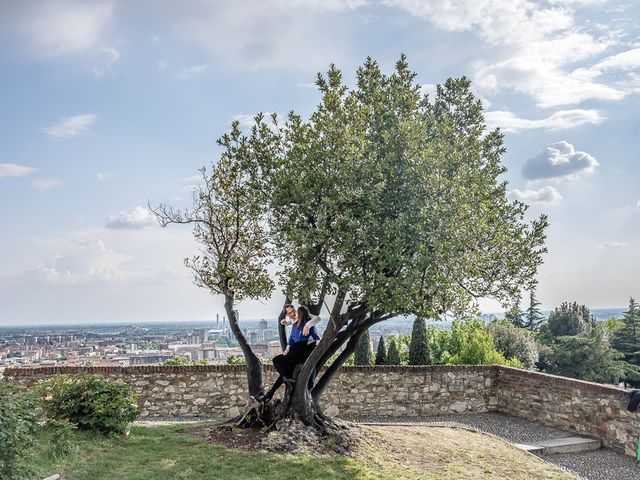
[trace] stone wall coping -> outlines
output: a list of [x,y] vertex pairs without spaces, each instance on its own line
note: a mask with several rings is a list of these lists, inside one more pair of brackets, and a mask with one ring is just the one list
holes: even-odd
[[[88,367],[66,366],[28,367],[6,368],[3,373],[3,377],[26,377],[61,374],[124,374],[173,373],[196,373],[217,372],[242,373],[246,371],[244,365],[228,365],[181,365],[177,366],[165,365],[108,366],[98,366]],[[410,366],[405,365],[401,366],[343,366],[340,371],[363,372],[425,373],[438,372],[473,372],[477,371],[486,372],[494,371],[496,367],[491,365],[438,365]],[[273,366],[266,363],[263,367],[265,371],[274,371]]]
[[499,380],[502,373],[512,374],[521,377],[535,380],[542,385],[547,384],[566,386],[572,388],[616,396],[628,395],[628,391],[624,389],[615,386],[602,384],[566,377],[545,373],[504,366],[496,366]]
[[[503,366],[489,365],[443,365],[405,366],[343,366],[340,371],[357,373],[361,372],[420,373],[490,372],[499,377],[503,373],[531,379],[543,384],[550,384],[616,396],[627,395],[627,391],[618,387],[606,385],[544,373]],[[245,365],[224,365],[187,365],[179,366],[157,365],[115,366],[103,367],[99,366],[89,367],[65,366],[30,367],[6,368],[3,373],[3,377],[35,377],[59,374],[95,374],[136,375],[159,373],[174,374],[218,372],[239,373],[245,373]],[[273,365],[263,365],[264,371],[274,372]]]

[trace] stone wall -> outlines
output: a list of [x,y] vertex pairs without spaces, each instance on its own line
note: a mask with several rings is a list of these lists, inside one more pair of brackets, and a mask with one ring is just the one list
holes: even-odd
[[[326,391],[323,403],[327,414],[348,417],[419,417],[442,414],[487,412],[496,411],[532,420],[581,434],[600,438],[606,446],[633,456],[635,452],[640,414],[626,412],[627,396],[624,390],[593,383],[506,367],[488,366],[378,366],[374,367],[343,367]],[[192,418],[223,418],[237,415],[245,404],[248,396],[244,366],[224,365],[205,366],[146,366],[124,367],[55,367],[6,369],[3,376],[10,381],[27,387],[42,378],[61,373],[73,374],[80,373],[98,374],[110,378],[117,378],[133,386],[139,396],[143,418],[173,417]],[[276,378],[272,366],[265,366],[265,383],[269,384]]]
[[[495,369],[489,366],[447,366],[387,367],[343,367],[325,392],[324,403],[327,414],[345,416],[407,416],[414,417],[447,413],[486,412],[495,409],[498,401],[493,393]],[[219,418],[237,415],[248,397],[246,374],[243,366],[225,365],[201,366],[145,366],[123,367],[54,367],[7,369],[4,374],[8,380],[27,387],[41,379],[60,373],[72,374],[83,373],[103,375],[108,378],[118,378],[131,385],[140,397],[141,416],[145,418],[178,416]],[[265,383],[270,384],[276,378],[272,366],[264,366]]]
[[496,394],[498,401],[497,410],[515,416],[522,417],[583,435],[600,438],[605,446],[635,457],[640,414],[628,412],[626,408],[628,397],[625,390],[594,383],[507,367],[495,367],[497,371]]

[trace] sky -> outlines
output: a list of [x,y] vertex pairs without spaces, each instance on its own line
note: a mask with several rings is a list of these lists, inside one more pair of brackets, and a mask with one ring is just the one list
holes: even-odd
[[[219,150],[215,142],[236,118],[246,127],[257,111],[284,114],[292,109],[307,117],[320,100],[313,84],[316,74],[335,62],[351,86],[358,66],[370,55],[389,73],[403,52],[426,93],[449,77],[469,76],[475,94],[482,100],[488,127],[503,129],[507,151],[503,157],[510,197],[530,204],[529,219],[546,212],[550,220],[545,261],[539,272],[537,296],[545,309],[574,300],[593,308],[626,306],[629,296],[640,297],[640,113],[640,4],[634,1],[578,0],[249,0],[27,1],[0,3],[0,326],[45,323],[208,320],[223,312],[222,300],[193,285],[183,259],[199,251],[188,227],[160,228],[146,206],[165,202],[187,207],[199,168],[216,161]],[[240,318],[275,318],[283,302],[278,290],[269,301],[240,303]],[[498,303],[483,299],[480,306],[486,313],[500,310]]]

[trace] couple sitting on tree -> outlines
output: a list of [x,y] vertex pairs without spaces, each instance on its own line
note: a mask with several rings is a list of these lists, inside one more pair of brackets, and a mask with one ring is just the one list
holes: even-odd
[[[292,327],[287,346],[283,353],[274,357],[273,362],[274,367],[280,375],[273,385],[259,400],[266,402],[272,398],[276,390],[284,383],[292,387],[295,383],[294,374],[296,366],[304,363],[311,354],[316,345],[316,343],[320,338],[316,331],[315,327],[321,320],[319,316],[311,315],[307,307],[301,306],[297,309],[291,304],[286,304],[283,309],[284,317],[281,321],[282,326],[292,324]],[[313,382],[313,374],[310,381]]]

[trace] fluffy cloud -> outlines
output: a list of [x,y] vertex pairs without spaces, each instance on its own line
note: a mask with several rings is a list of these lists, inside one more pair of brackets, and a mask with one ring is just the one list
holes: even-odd
[[587,124],[599,124],[605,119],[598,110],[590,109],[574,109],[572,110],[564,110],[556,112],[545,118],[536,120],[532,120],[519,117],[513,113],[508,111],[493,111],[485,112],[485,117],[488,127],[492,129],[499,126],[503,131],[513,133],[525,130],[536,129],[559,130],[571,128]]
[[97,115],[93,113],[89,113],[68,117],[64,117],[60,120],[49,127],[45,128],[44,131],[49,137],[59,139],[69,139],[86,135],[92,132],[91,131],[90,126],[97,120]]
[[[468,31],[476,34],[490,47],[494,47],[494,59],[473,63],[475,87],[485,94],[493,94],[505,89],[532,96],[540,107],[548,107],[577,104],[587,100],[619,100],[637,89],[631,71],[626,79],[611,79],[601,76],[605,68],[629,69],[637,63],[637,54],[634,50],[616,54],[596,64],[597,58],[607,50],[621,43],[617,38],[618,33],[609,29],[599,30],[597,25],[587,23],[578,24],[571,4],[597,3],[589,0],[557,1],[553,5],[525,0],[480,0],[472,2],[462,2],[427,0],[385,0],[386,5],[400,7],[413,15],[421,18],[444,30],[454,32]],[[583,66],[575,67],[579,61]]]
[[139,206],[137,206],[128,211],[121,211],[120,213],[108,216],[106,222],[106,227],[110,229],[139,229],[154,225],[156,222],[155,218],[151,212],[146,208]]
[[40,56],[47,58],[57,57],[65,55],[83,53],[95,49],[99,43],[114,10],[114,2],[107,0],[84,1],[80,0],[55,0],[44,2],[2,2],[0,9],[0,15],[11,28],[16,28],[26,40],[31,50]]
[[301,69],[315,71],[328,65],[331,61],[339,62],[347,40],[348,30],[341,28],[339,22],[334,21],[333,14],[354,10],[364,5],[366,1],[316,0],[282,0],[267,2],[260,0],[247,0],[243,2],[232,2],[221,0],[196,0],[188,2],[175,2],[171,0],[155,0],[147,3],[151,12],[164,23],[168,24],[178,35],[198,45],[215,60],[234,67],[251,70],[269,68]]
[[628,246],[626,242],[608,241],[610,242],[599,243],[599,241],[596,245],[600,248],[610,250],[624,248]]
[[182,80],[186,80],[191,79],[197,76],[201,75],[210,69],[209,65],[204,64],[194,65],[184,69],[182,71],[177,77]]
[[16,164],[8,163],[0,164],[0,178],[7,177],[19,177],[27,175],[37,170],[34,168]]
[[36,180],[32,182],[32,186],[37,190],[42,192],[50,190],[56,188],[60,188],[64,186],[63,182],[57,179],[39,179],[41,180]]
[[74,239],[61,246],[61,251],[50,258],[47,262],[28,271],[27,274],[45,283],[53,284],[72,285],[93,282],[102,282],[122,279],[126,276],[121,266],[129,257],[119,254],[106,247],[103,241],[98,238],[85,238],[83,239]]
[[538,190],[525,190],[523,191],[516,189],[509,192],[509,198],[517,200],[529,204],[550,205],[559,203],[562,199],[561,195],[553,186],[546,186]]
[[528,180],[572,178],[585,173],[591,173],[599,164],[594,157],[585,152],[576,151],[572,145],[565,141],[559,141],[548,146],[537,156],[532,158],[526,162],[523,168],[523,176]]
[[98,60],[97,58],[98,66],[93,67],[92,71],[96,77],[101,77],[105,75],[113,66],[119,59],[121,55],[119,50],[115,48],[111,47],[103,47],[98,50]]
[[97,179],[100,181],[106,181],[114,179],[116,176],[116,174],[112,173],[99,173],[101,172],[97,173]]

